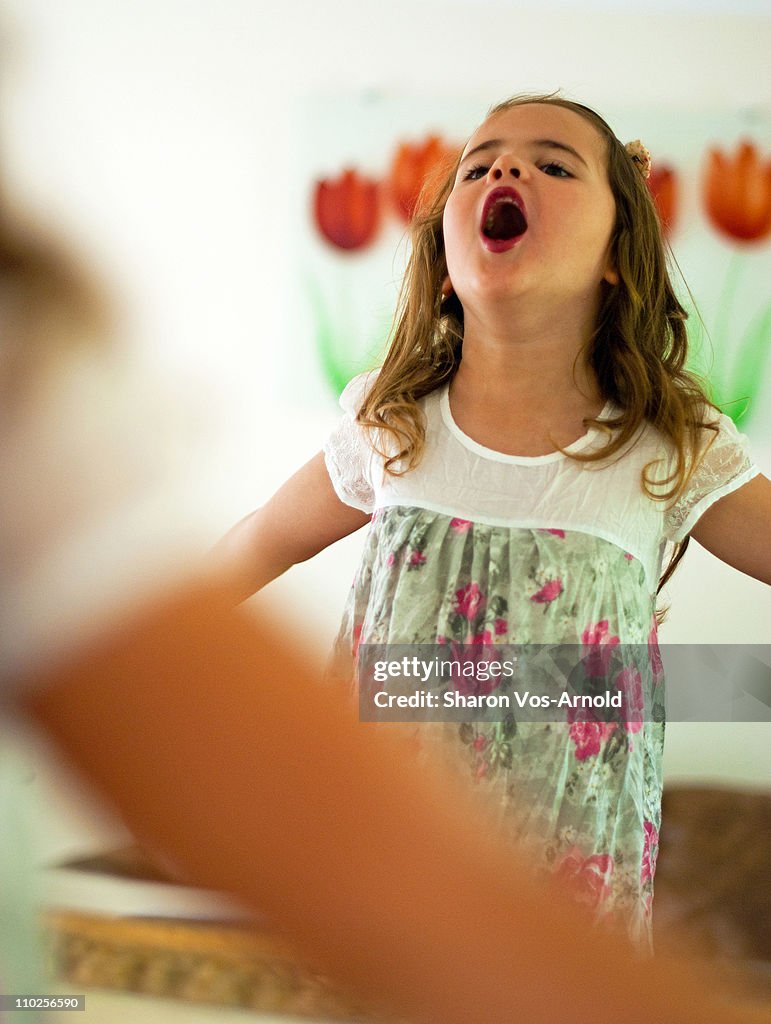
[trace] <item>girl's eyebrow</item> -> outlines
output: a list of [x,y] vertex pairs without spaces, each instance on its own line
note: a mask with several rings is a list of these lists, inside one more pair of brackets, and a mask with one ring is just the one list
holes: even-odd
[[[576,158],[589,169],[587,162],[576,149],[565,143],[551,139],[538,139],[529,143],[530,146],[537,148],[548,148],[568,152]],[[479,144],[462,157],[462,163],[474,155],[497,147],[503,145],[505,140],[499,139],[489,139]]]
[[476,154],[496,147],[503,144],[503,140],[499,139],[489,139],[476,146],[462,157],[461,162],[464,162],[468,159]]
[[589,170],[589,166],[587,162],[575,148],[565,143],[560,142],[556,140],[544,139],[540,140],[536,140],[533,144],[538,147],[555,149],[567,152],[576,157]]

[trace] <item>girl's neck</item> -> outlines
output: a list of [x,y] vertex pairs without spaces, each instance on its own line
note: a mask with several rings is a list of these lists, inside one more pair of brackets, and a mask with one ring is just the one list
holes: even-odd
[[535,257],[523,256],[524,262],[471,264],[478,270],[462,278],[462,294],[457,295],[464,312],[463,356],[456,384],[473,379],[479,393],[486,392],[492,397],[497,393],[540,408],[572,398],[574,407],[578,406],[577,396],[594,405],[601,396],[596,376],[584,356],[595,331],[604,296],[611,285],[604,280],[592,280],[587,276],[567,281],[556,267],[551,275],[543,262],[536,244]]
[[450,413],[459,429],[473,440],[486,448],[508,455],[532,457],[546,455],[571,444],[586,433],[586,421],[598,417],[604,405],[596,379],[591,369],[556,340],[523,342],[515,346],[491,343],[481,345],[464,341],[463,354],[459,367],[450,385]]
[[551,317],[546,321],[514,324],[509,319],[505,324],[492,322],[482,323],[473,317],[467,318],[464,330],[463,355],[452,389],[474,395],[475,401],[497,404],[516,402],[520,409],[543,409],[554,405],[563,407],[566,402],[576,406],[594,407],[602,405],[602,398],[596,376],[581,353],[589,336],[587,328],[576,328],[575,321],[560,324],[559,318]]

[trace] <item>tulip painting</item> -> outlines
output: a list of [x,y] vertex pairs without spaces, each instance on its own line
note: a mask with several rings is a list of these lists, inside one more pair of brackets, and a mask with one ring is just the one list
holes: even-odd
[[[456,117],[446,103],[429,104],[384,95],[363,97],[343,119],[338,101],[313,114],[313,128],[320,140],[308,145],[307,158],[324,162],[310,180],[308,224],[317,242],[305,254],[310,266],[303,285],[313,326],[317,364],[331,391],[338,395],[351,376],[383,360],[403,264],[409,254],[409,230],[420,210],[451,169],[459,151],[458,143],[480,115],[474,100]],[[674,249],[673,284],[689,311],[690,368],[707,380],[712,400],[745,429],[770,411],[764,394],[771,368],[771,308],[767,295],[771,250],[771,160],[760,133],[767,128],[762,114],[747,122],[743,113],[717,118],[713,112],[691,120],[686,138],[678,117],[657,111],[644,138],[654,157],[647,184],[664,233]],[[753,133],[735,145],[738,124],[745,123]],[[560,604],[537,595],[544,609]],[[426,107],[416,124],[417,110]]]
[[343,250],[356,250],[366,247],[374,241],[379,227],[380,217],[379,184],[359,174],[356,170],[346,168],[336,180],[323,180],[316,183],[314,201],[315,222],[323,237],[334,246]]
[[309,292],[317,329],[317,348],[324,375],[338,395],[348,379],[371,363],[373,356],[381,355],[388,324],[378,324],[378,338],[353,323],[353,296],[361,289],[351,280],[356,273],[356,260],[348,262],[347,255],[360,256],[370,252],[388,215],[401,224],[413,217],[422,189],[440,181],[459,151],[432,134],[421,144],[397,143],[394,157],[383,182],[367,177],[355,168],[346,168],[336,177],[316,181],[313,187],[312,205],[314,226],[326,243],[340,253],[333,271],[337,295],[331,301],[316,281],[309,281]]
[[398,145],[391,167],[388,179],[388,189],[392,205],[396,211],[405,222],[409,222],[413,217],[423,188],[430,190],[432,184],[438,184],[444,174],[448,173],[454,159],[458,154],[458,150],[449,146],[436,135],[430,135],[421,143],[402,143]]
[[757,396],[759,382],[765,379],[771,347],[771,304],[762,307],[744,330],[730,360],[728,340],[737,308],[736,295],[745,266],[748,248],[759,246],[771,233],[771,160],[763,160],[754,144],[746,140],[740,143],[732,156],[715,147],[708,149],[703,191],[704,208],[710,222],[723,237],[733,242],[736,248],[729,265],[718,307],[718,317],[713,334],[716,377],[719,390],[715,400],[724,399],[725,410],[735,421],[746,420],[753,410],[753,401]]
[[739,242],[757,242],[767,237],[771,231],[771,160],[763,160],[754,145],[748,141],[742,141],[733,156],[724,153],[716,147],[709,150],[704,183],[704,203],[706,212],[713,226],[726,237]]

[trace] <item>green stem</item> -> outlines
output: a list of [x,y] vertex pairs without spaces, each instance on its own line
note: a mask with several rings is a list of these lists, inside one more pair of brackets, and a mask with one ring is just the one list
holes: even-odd
[[741,420],[745,428],[755,411],[755,402],[761,383],[765,378],[765,367],[771,352],[771,302],[766,308],[761,310],[748,327],[742,338],[733,367],[730,383],[729,398],[736,403],[735,409],[726,411],[737,424]]
[[[346,337],[347,331],[345,325],[340,329],[334,329],[320,288],[314,280],[309,277],[307,284],[314,316],[316,345],[323,375],[336,397],[340,395],[348,381],[355,373],[354,362],[352,358],[347,359],[339,354],[339,340]],[[343,320],[347,319],[344,315]]]
[[715,322],[713,345],[713,353],[714,359],[712,371],[709,375],[713,382],[713,389],[718,406],[724,400],[727,381],[727,353],[729,326],[731,321],[732,299],[735,292],[744,261],[739,251],[733,251],[721,292]]

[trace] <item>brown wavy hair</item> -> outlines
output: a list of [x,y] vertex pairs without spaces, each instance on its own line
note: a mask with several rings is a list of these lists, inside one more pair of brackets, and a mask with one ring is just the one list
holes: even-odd
[[[596,327],[582,355],[595,373],[602,395],[621,410],[614,419],[586,419],[584,425],[599,427],[607,436],[607,444],[597,452],[563,453],[578,461],[590,462],[618,455],[636,438],[645,421],[653,425],[672,444],[676,457],[671,474],[656,478],[654,461],[643,468],[641,484],[645,493],[658,501],[674,502],[687,485],[704,447],[704,427],[716,433],[717,423],[704,420],[712,406],[700,379],[685,369],[688,347],[685,310],[676,297],[669,275],[666,246],[656,208],[641,172],[605,120],[589,107],[555,95],[517,95],[491,108],[487,117],[526,104],[552,104],[572,111],[588,121],[606,142],[607,173],[617,212],[610,248],[620,282],[604,287]],[[445,205],[454,183],[461,153],[438,187],[423,195],[411,227],[411,252],[404,277],[386,358],[358,414],[358,422],[370,429],[390,475],[401,475],[419,464],[425,441],[425,423],[417,401],[452,379],[461,361],[463,340],[463,308],[454,293],[443,299],[442,288],[447,272],[442,222]],[[668,580],[687,547],[688,537],[675,550],[658,588]]]

